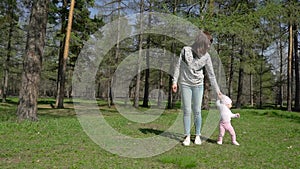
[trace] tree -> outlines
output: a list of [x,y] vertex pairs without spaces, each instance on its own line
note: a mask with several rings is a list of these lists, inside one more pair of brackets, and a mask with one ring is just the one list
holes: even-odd
[[[150,83],[149,85],[150,73],[150,61],[149,61],[150,59],[149,52],[151,40],[151,35],[147,35],[146,46],[147,49],[146,54],[146,61],[147,69],[145,71],[145,78],[144,95],[143,102],[142,106],[145,107],[149,107],[149,91]],[[151,23],[152,17],[150,13],[148,15],[148,27],[151,27]],[[150,2],[150,10],[152,10],[152,2]]]
[[299,67],[300,61],[299,63],[298,46],[298,31],[297,26],[294,22],[293,26],[293,30],[294,34],[293,33],[294,43],[294,58],[295,66],[294,64],[295,70],[295,101],[295,110],[300,111],[300,76]]
[[[59,43],[58,60],[57,85],[57,96],[60,95],[59,100],[59,105],[57,101],[57,108],[63,108],[63,100],[67,92],[69,97],[72,90],[70,86],[71,78],[67,76],[71,74],[78,56],[84,44],[83,44],[89,37],[89,35],[97,31],[99,27],[103,25],[103,21],[95,16],[94,18],[90,18],[90,12],[88,8],[95,5],[93,0],[83,1],[85,0],[76,0],[76,3],[74,5],[74,17],[72,21],[72,31],[70,36],[70,40],[68,56],[67,62],[63,63],[64,61],[64,55],[66,38],[66,34],[68,18],[67,14],[68,14],[70,9],[67,0],[62,1],[58,0],[54,0],[50,2],[49,23],[54,25],[56,28],[56,30],[59,25],[61,30],[57,30],[56,39]],[[63,68],[66,63],[66,70],[65,75],[61,73],[64,68]],[[60,85],[64,83],[64,86]],[[62,81],[65,80],[65,82]]]
[[289,27],[289,41],[288,58],[288,66],[287,73],[288,77],[287,90],[288,94],[287,92],[287,109],[288,111],[292,111],[292,62],[293,46],[293,33],[292,24],[290,24]]
[[69,53],[69,47],[72,24],[73,18],[73,14],[75,2],[75,0],[71,0],[71,3],[69,13],[67,29],[65,40],[64,47],[63,57],[60,57],[59,62],[58,76],[57,85],[57,91],[56,106],[57,108],[61,108],[65,107],[63,106],[65,91],[66,68],[67,60]]
[[15,31],[19,17],[17,13],[18,10],[16,1],[14,0],[9,0],[11,1],[4,2],[1,4],[2,8],[7,8],[3,14],[4,16],[3,18],[5,22],[1,25],[7,26],[8,32],[7,44],[6,51],[6,58],[3,62],[3,75],[2,92],[1,91],[0,94],[2,93],[2,101],[4,104],[6,101],[8,85],[9,73],[10,62],[12,55],[13,51],[12,46],[13,36],[13,32]]
[[[139,107],[139,98],[140,82],[141,75],[140,72],[141,62],[142,54],[143,38],[143,34],[144,33],[140,32],[139,37],[139,42],[138,40],[139,46],[139,52],[137,62],[137,68],[136,73],[137,71],[136,84],[135,90],[134,103],[134,107]],[[143,29],[143,18],[142,20],[144,9],[144,1],[142,0],[140,2],[140,13],[141,13],[139,17],[140,17],[139,29],[142,31]]]
[[40,73],[41,75],[43,51],[45,43],[45,39],[47,22],[47,12],[49,0],[33,0],[32,4],[29,24],[28,26],[28,30],[26,46],[23,63],[22,86],[20,90],[19,102],[18,104],[17,111],[18,119],[22,120],[26,119],[34,121],[38,120],[37,115],[37,101],[39,93]]

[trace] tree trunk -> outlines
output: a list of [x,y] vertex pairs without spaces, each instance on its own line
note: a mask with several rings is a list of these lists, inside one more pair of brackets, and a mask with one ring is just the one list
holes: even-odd
[[162,104],[162,100],[163,100],[161,92],[161,89],[163,89],[163,74],[162,70],[159,70],[159,88],[158,92],[160,92],[158,94],[157,105],[159,108]]
[[4,103],[6,102],[7,92],[8,85],[9,69],[9,64],[12,53],[11,55],[11,45],[13,30],[14,25],[13,12],[13,8],[11,4],[9,4],[9,8],[8,10],[10,17],[9,31],[8,36],[7,52],[6,59],[3,63],[3,78],[2,95],[2,102]]
[[250,75],[250,104],[252,108],[254,105],[253,92],[253,76],[251,72]]
[[[172,91],[173,80],[172,82],[173,76],[171,75],[169,75],[168,90],[168,100],[167,107],[168,109],[172,109],[173,108],[175,103],[174,100],[173,90]],[[174,63],[174,60],[172,59],[177,57],[176,56],[176,45],[172,40],[171,46],[171,50],[173,54],[173,56],[175,56],[171,59],[171,63]],[[173,3],[172,9],[173,11],[172,10],[173,15],[176,15],[177,11],[177,0],[174,0]],[[174,72],[174,69],[173,64],[171,64],[170,67],[170,72]],[[163,40],[166,41],[166,39]]]
[[9,63],[11,56],[11,41],[13,28],[12,26],[14,25],[10,24],[9,35],[8,39],[7,52],[6,59],[3,63],[3,78],[2,95],[2,103],[5,103],[6,102],[7,92],[8,85],[9,69]]
[[243,48],[245,47],[241,46],[240,55],[240,62],[239,69],[238,84],[238,88],[237,97],[236,104],[236,108],[241,108],[242,97],[243,91],[243,87],[244,71],[243,62],[244,62],[243,60],[244,50]]
[[230,59],[229,68],[228,84],[228,97],[232,97],[232,85],[234,70],[234,41],[235,39],[234,38],[236,37],[232,36],[232,47]]
[[[117,26],[116,35],[117,33],[117,39],[115,51],[115,63],[118,64],[120,56],[120,32],[121,28],[120,19],[121,12],[120,14],[121,6],[121,0],[118,0],[118,9],[117,15],[118,19]],[[114,104],[114,99],[112,87],[113,77],[111,74],[111,69],[109,66],[109,70],[108,89],[108,94],[107,102],[109,107],[113,106],[115,103]],[[113,63],[113,61],[110,62]]]
[[210,85],[208,75],[206,72],[205,68],[203,69],[204,77],[204,90],[202,102],[202,109],[207,110],[209,110],[210,94]]
[[67,65],[66,63],[67,61],[69,50],[69,44],[71,32],[72,25],[73,13],[75,2],[75,0],[71,0],[70,10],[69,13],[67,29],[63,51],[63,56],[62,58],[60,54],[59,65],[58,75],[57,84],[57,93],[56,104],[56,108],[64,108],[63,101],[64,103],[65,89],[66,69]]
[[[238,90],[237,95],[236,108],[241,108],[241,101],[242,97],[243,83],[244,70],[241,64],[239,70],[238,85]],[[241,61],[242,63],[242,60]]]
[[294,51],[295,73],[295,86],[296,84],[295,91],[295,109],[296,111],[300,111],[300,84],[299,65],[298,47],[298,31],[296,23],[295,25],[294,23],[293,28],[294,46]]
[[288,73],[287,71],[288,76],[287,93],[287,111],[292,111],[292,62],[293,46],[293,33],[292,26],[290,23],[289,28],[289,42],[288,59]]
[[17,114],[19,120],[29,119],[34,121],[38,120],[37,115],[37,101],[39,92],[39,88],[40,76],[42,68],[42,62],[43,52],[45,44],[45,38],[47,22],[47,16],[48,0],[35,0],[32,4],[31,12],[28,30],[26,48],[23,63],[22,83],[20,91],[19,101],[16,114]]
[[[134,107],[137,108],[139,107],[139,98],[140,82],[141,75],[140,73],[140,69],[141,65],[140,65],[142,54],[142,49],[143,39],[142,32],[141,33],[140,31],[139,40],[139,52],[137,62],[137,74],[136,83],[135,94],[134,103]],[[140,12],[141,10],[140,18],[140,28],[141,32],[143,29],[143,24],[142,20],[144,7],[143,6],[143,2],[144,4],[143,0],[141,0],[140,5]]]
[[[262,108],[263,104],[262,102],[263,90],[263,82],[262,78],[263,74],[263,58],[260,62],[260,66],[259,81],[259,108]],[[264,55],[264,44],[262,47],[262,58]]]
[[146,59],[146,63],[147,67],[145,74],[145,85],[144,92],[143,107],[149,107],[149,91],[150,83],[149,85],[150,73],[150,63],[149,59],[150,59],[149,53],[150,45],[150,37],[148,34],[147,39],[147,44]]
[[[278,103],[280,106],[281,109],[283,106],[283,51],[282,38],[280,35],[279,44],[280,60],[280,70],[279,85],[279,98]],[[281,24],[279,24],[280,30],[280,34],[282,34],[282,31]]]

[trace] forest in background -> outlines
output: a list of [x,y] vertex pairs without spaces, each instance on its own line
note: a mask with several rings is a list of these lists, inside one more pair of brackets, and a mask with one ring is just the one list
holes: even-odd
[[[72,97],[72,75],[76,61],[86,41],[103,26],[123,16],[135,13],[143,13],[156,12],[174,15],[187,20],[203,30],[209,31],[213,37],[213,45],[224,66],[227,84],[223,92],[233,98],[236,107],[248,106],[263,107],[269,105],[276,106],[290,110],[300,110],[299,57],[299,39],[300,2],[296,0],[271,1],[257,0],[230,1],[210,0],[199,1],[193,0],[118,0],[90,1],[76,0],[75,3],[67,58],[64,54],[71,1],[63,0],[36,0],[32,1],[4,0],[0,3],[0,31],[2,35],[0,42],[0,70],[2,102],[6,102],[7,96],[22,96],[28,94],[20,89],[25,79],[21,77],[24,72],[37,73],[38,85],[29,85],[36,89],[38,96],[34,97],[34,88],[30,93],[33,101],[40,97],[52,97],[57,99],[57,103],[54,107],[63,108],[63,104],[58,104],[58,99],[62,101],[64,97]],[[122,61],[130,53],[149,48],[163,48],[174,53],[178,56],[183,44],[171,38],[153,34],[146,34],[128,38],[115,45],[106,56],[99,67],[95,84],[96,88],[86,92],[91,92],[98,98],[107,99],[109,106],[113,104],[111,85],[112,75]],[[144,107],[149,107],[149,91],[156,88],[164,90],[168,98],[168,108],[172,108],[179,96],[170,91],[171,76],[158,70],[147,69],[136,76],[130,87],[130,96],[134,101],[134,106],[138,107],[140,101]],[[43,53],[38,59],[33,59],[38,67],[30,66],[30,60],[26,60],[30,53],[30,43],[35,43],[36,47],[41,47]],[[209,83],[207,79],[205,97],[209,98]],[[208,108],[209,100],[204,98],[204,108]],[[45,37],[36,35],[45,28]],[[18,107],[23,110],[27,108],[20,106]],[[30,42],[29,38],[37,38]],[[147,55],[144,59],[151,57]],[[44,8],[44,11],[37,11]]]

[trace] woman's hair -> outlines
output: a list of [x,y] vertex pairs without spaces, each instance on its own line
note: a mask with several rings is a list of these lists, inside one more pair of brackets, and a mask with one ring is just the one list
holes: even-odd
[[211,44],[211,40],[209,40],[208,36],[212,37],[211,36],[207,31],[207,34],[202,32],[202,30],[196,37],[194,42],[191,47],[192,47],[193,53],[197,54],[198,57],[200,57],[206,54]]

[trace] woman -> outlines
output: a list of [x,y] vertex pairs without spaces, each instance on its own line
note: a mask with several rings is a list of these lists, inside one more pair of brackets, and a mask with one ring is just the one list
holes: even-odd
[[204,79],[203,68],[204,66],[208,75],[211,83],[220,98],[222,94],[217,83],[213,69],[213,67],[210,56],[208,53],[208,50],[211,44],[209,37],[212,37],[207,33],[200,32],[197,36],[194,43],[190,46],[185,46],[181,51],[180,56],[178,61],[175,65],[174,73],[173,82],[172,88],[173,92],[177,92],[177,83],[179,83],[182,92],[181,93],[182,106],[184,114],[183,120],[184,126],[184,132],[185,138],[182,144],[186,146],[190,145],[191,114],[192,110],[194,112],[195,134],[196,135],[194,143],[198,145],[202,144],[201,143],[200,134],[202,124],[201,109],[204,87]]

